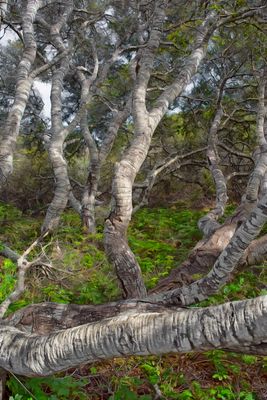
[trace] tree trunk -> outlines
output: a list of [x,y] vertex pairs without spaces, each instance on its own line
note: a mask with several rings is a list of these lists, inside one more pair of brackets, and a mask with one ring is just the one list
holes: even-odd
[[63,26],[67,21],[72,11],[73,5],[72,0],[68,0],[63,13],[55,24],[49,26],[50,30],[50,35],[52,42],[55,46],[59,54],[64,55],[59,66],[54,68],[52,76],[51,101],[51,131],[52,135],[48,145],[48,152],[55,179],[55,190],[53,199],[49,206],[41,229],[42,232],[53,231],[58,225],[62,213],[65,209],[67,205],[71,189],[71,187],[68,175],[67,163],[64,154],[64,142],[68,134],[68,130],[63,126],[62,113],[62,102],[63,82],[66,74],[69,68],[69,55],[60,32]]
[[[0,187],[5,184],[9,176],[13,170],[13,154],[20,127],[21,122],[28,100],[33,81],[33,78],[31,74],[33,65],[35,60],[37,47],[34,35],[34,29],[33,24],[38,10],[43,2],[39,1],[33,0],[28,0],[26,9],[22,16],[22,25],[24,44],[23,54],[17,70],[17,77],[14,101],[9,113],[6,124],[1,133],[0,142]],[[4,1],[3,10],[4,12],[7,5]]]
[[123,110],[117,111],[114,113],[113,117],[100,148],[98,149],[95,141],[90,133],[86,121],[86,125],[83,130],[85,140],[89,149],[90,155],[90,164],[88,170],[88,174],[87,183],[83,194],[82,203],[82,217],[83,223],[89,233],[96,233],[95,210],[96,195],[97,195],[101,169],[111,150],[119,129],[125,120],[129,115],[132,102],[132,96],[130,95]]
[[220,224],[217,222],[218,218],[224,215],[224,210],[228,200],[227,193],[226,181],[224,176],[219,166],[218,153],[216,145],[217,139],[217,134],[223,114],[223,110],[221,104],[219,104],[213,121],[210,129],[208,141],[207,157],[209,168],[211,172],[215,185],[216,189],[216,206],[206,215],[199,220],[198,225],[199,228],[203,233],[205,237],[209,237],[213,233],[219,228]]
[[80,364],[105,359],[130,355],[164,354],[170,352],[180,352],[201,351],[219,348],[234,351],[263,355],[267,355],[267,295],[255,299],[228,303],[214,307],[172,311],[123,314],[119,316],[96,323],[92,323],[42,336],[34,334],[25,333],[13,327],[2,325],[0,329],[0,367],[19,375],[30,376],[42,376],[61,371]]
[[60,218],[62,213],[65,209],[67,205],[71,189],[71,186],[69,180],[67,166],[67,162],[63,154],[62,143],[61,141],[55,140],[52,139],[49,148],[49,157],[52,165],[55,178],[55,190],[53,199],[48,208],[42,227],[42,232],[52,231],[58,226]]
[[90,167],[87,180],[85,189],[83,194],[82,203],[82,218],[83,224],[86,229],[88,233],[95,234],[96,232],[95,207],[97,191],[98,191],[98,185],[100,177],[100,167],[98,149],[94,156],[91,151]]
[[63,149],[64,142],[66,138],[67,133],[62,124],[61,109],[62,105],[61,102],[61,98],[63,87],[63,80],[69,66],[69,61],[67,56],[61,63],[61,67],[53,73],[51,94],[52,114],[52,128],[51,126],[52,136],[48,145],[48,151],[50,162],[51,162],[55,179],[55,189],[54,196],[47,211],[42,227],[42,232],[51,231],[57,227],[62,213],[65,209],[67,205],[71,189],[71,187],[68,175],[67,162],[64,156]]
[[158,124],[172,102],[191,80],[205,54],[206,43],[210,33],[211,25],[214,21],[215,13],[210,13],[199,30],[196,40],[196,44],[183,69],[172,85],[164,91],[163,95],[159,97],[156,107],[148,112],[146,106],[146,92],[153,66],[155,54],[160,42],[162,25],[164,21],[166,3],[162,1],[156,1],[152,27],[149,39],[145,48],[139,55],[137,73],[133,96],[133,115],[135,130],[135,135],[131,145],[115,169],[112,191],[112,211],[105,224],[105,249],[108,258],[115,268],[118,278],[121,283],[125,297],[144,297],[146,291],[141,274],[140,267],[129,247],[126,238],[127,230],[132,212],[132,189],[135,178],[148,153],[152,136]]

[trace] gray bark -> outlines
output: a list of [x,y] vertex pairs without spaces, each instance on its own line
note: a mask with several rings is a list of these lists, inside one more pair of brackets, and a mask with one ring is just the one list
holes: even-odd
[[119,316],[99,322],[88,324],[42,336],[34,334],[25,333],[13,327],[3,324],[0,328],[0,366],[6,370],[25,376],[46,375],[65,370],[78,364],[96,361],[113,357],[132,355],[162,354],[170,352],[181,352],[200,351],[219,348],[263,355],[267,355],[267,295],[255,299],[228,303],[214,307],[160,312],[148,313],[126,313]]
[[156,106],[149,113],[146,106],[146,93],[153,66],[155,52],[160,43],[161,31],[165,16],[166,3],[158,0],[155,4],[155,9],[150,36],[147,44],[138,58],[138,71],[133,96],[133,115],[135,130],[133,142],[117,165],[115,171],[112,190],[113,200],[112,211],[105,224],[105,246],[107,257],[114,266],[118,277],[121,283],[125,297],[145,297],[146,291],[142,278],[140,267],[136,260],[127,243],[126,236],[128,226],[132,212],[132,189],[135,178],[148,153],[153,133],[169,106],[191,80],[205,54],[207,42],[211,32],[214,28],[215,13],[211,12],[199,29],[196,37],[195,46],[178,76],[171,86],[167,88],[159,98]]
[[[158,296],[162,297],[163,304],[177,304],[188,305],[206,299],[208,296],[217,292],[219,288],[229,280],[230,274],[236,267],[241,259],[244,252],[253,240],[257,237],[260,232],[262,227],[267,220],[267,196],[264,196],[249,216],[236,231],[229,243],[221,253],[208,275],[193,283],[187,287],[183,287]],[[154,301],[158,301],[161,299],[155,295]]]
[[199,220],[198,225],[199,228],[203,233],[205,237],[208,237],[214,233],[218,229],[220,225],[217,221],[219,217],[223,216],[226,204],[228,199],[227,192],[226,181],[222,171],[219,166],[218,153],[216,144],[217,140],[217,134],[223,114],[223,110],[221,104],[220,104],[215,114],[209,133],[207,154],[208,164],[215,184],[216,190],[216,206],[206,215]]
[[64,142],[68,134],[68,130],[63,126],[62,115],[62,102],[63,80],[69,68],[69,54],[67,53],[67,49],[61,36],[61,29],[67,21],[73,9],[73,2],[69,0],[66,4],[65,10],[56,23],[50,26],[50,37],[59,54],[63,55],[59,67],[55,67],[52,73],[51,104],[51,138],[48,144],[48,152],[50,161],[52,166],[55,179],[55,187],[54,196],[47,211],[42,227],[42,232],[51,231],[57,227],[62,213],[66,208],[70,193],[71,187],[68,175],[67,162],[64,156]]
[[256,157],[256,164],[254,169],[250,177],[247,187],[245,195],[240,208],[242,214],[246,216],[253,208],[257,202],[259,198],[260,194],[260,189],[266,173],[267,167],[267,143],[265,135],[265,128],[264,130],[266,116],[267,114],[267,109],[265,105],[266,91],[267,68],[265,66],[262,71],[262,75],[259,81],[258,92],[258,105],[257,116],[256,131],[257,139],[259,147],[255,153]]
[[80,202],[75,196],[73,193],[73,191],[70,191],[69,196],[69,202],[71,206],[77,213],[77,214],[81,215],[82,211],[81,203]]
[[[0,329],[0,367],[15,373],[29,376],[36,375],[47,375],[57,371],[61,371],[82,363],[113,357],[131,355],[160,354],[170,352],[183,352],[222,348],[228,350],[267,355],[267,295],[255,299],[229,303],[216,307],[189,309],[165,309],[164,305],[191,304],[204,299],[224,284],[235,267],[252,241],[258,234],[262,225],[267,219],[267,195],[265,194],[249,217],[234,234],[236,223],[220,227],[206,243],[215,243],[222,247],[219,235],[225,233],[224,242],[230,242],[218,259],[209,274],[204,278],[188,286],[163,294],[114,305],[111,314],[112,318],[95,323],[92,316],[88,316],[90,308],[84,308],[88,313],[83,322],[87,322],[86,318],[92,317],[91,323],[51,333],[43,331],[43,335],[26,332],[11,326],[22,313],[2,321]],[[153,64],[154,54],[159,45],[161,27],[164,20],[164,1],[157,1],[154,16],[154,26],[150,33],[149,41],[140,58],[140,68],[137,75],[133,103],[133,116],[136,128],[133,142],[120,163],[117,164],[113,188],[113,209],[106,223],[106,237],[105,242],[107,253],[115,266],[126,297],[146,297],[146,292],[141,276],[140,269],[126,241],[126,233],[132,210],[132,186],[137,173],[148,151],[152,135],[159,121],[166,111],[169,105],[180,93],[191,78],[205,54],[205,49],[210,33],[213,28],[214,14],[209,14],[204,24],[200,27],[195,46],[178,78],[160,97],[155,108],[149,112],[146,107],[146,92]],[[60,98],[60,87],[64,73],[65,58],[57,72],[63,67],[63,73],[59,73],[51,94],[55,101],[52,124],[59,136],[54,138],[56,145],[55,154],[62,158],[64,136],[69,130],[62,130]],[[72,316],[66,314],[66,328],[77,316],[75,306],[64,306],[56,310],[52,317],[61,321],[64,317],[63,309],[72,312]],[[58,169],[58,175],[65,174],[65,166],[61,159],[62,170]],[[63,51],[64,44],[59,40],[57,48]],[[129,311],[130,305],[135,306],[138,312]],[[56,29],[54,38],[55,43],[59,37]],[[97,315],[95,306],[91,314]],[[114,317],[112,313],[122,313]]]
[[[266,140],[264,134],[264,130],[266,114],[265,99],[265,68],[259,86],[259,97],[256,130],[257,139],[260,146],[260,152],[256,152],[257,158],[255,167],[250,176],[245,195],[235,214],[227,219],[223,226],[217,228],[211,237],[203,242],[198,244],[184,264],[182,268],[173,270],[168,278],[165,279],[157,285],[155,292],[165,290],[170,290],[164,300],[180,304],[191,304],[196,301],[200,301],[218,290],[229,278],[232,271],[241,263],[246,263],[250,264],[254,261],[263,261],[265,252],[265,241],[263,238],[260,246],[258,241],[252,242],[257,236],[266,220],[266,215],[265,204],[267,200],[266,191],[259,192],[262,183],[263,185],[267,167],[266,148]],[[183,281],[183,274],[190,277],[190,270],[194,273],[201,273],[205,272],[205,268],[209,269],[214,263],[213,267],[207,276],[200,280],[191,284],[188,288],[180,288],[172,293],[170,289],[174,288],[175,282],[179,282]],[[244,221],[238,230],[235,229]],[[188,274],[184,273],[188,268]],[[262,195],[259,201],[259,194]]]
[[8,9],[8,0],[1,0],[0,3],[0,31],[2,28],[2,24],[5,17],[7,13]]
[[[88,112],[86,108],[82,114],[80,122],[81,131],[86,144],[89,150],[90,158],[90,163],[86,185],[83,194],[81,205],[81,213],[82,221],[88,232],[93,234],[96,232],[95,215],[95,204],[98,185],[97,185],[100,173],[99,168],[99,157],[97,145],[90,132],[88,126]],[[93,75],[90,78],[86,79],[84,73],[78,70],[77,73],[82,89],[81,90],[81,102],[87,102],[91,99],[90,92],[90,87],[97,77],[99,64],[95,48],[93,45],[95,63]]]
[[[84,110],[81,120],[81,129],[85,141],[89,150],[90,158],[90,162],[88,168],[88,173],[86,185],[83,194],[81,203],[82,211],[82,218],[83,224],[87,231],[94,234],[96,230],[95,212],[96,198],[100,177],[101,168],[111,150],[119,129],[123,122],[128,116],[130,112],[132,100],[130,95],[123,110],[113,112],[113,118],[106,133],[103,141],[99,150],[96,142],[89,131],[87,120],[87,110]],[[98,73],[98,61],[96,51],[94,48],[95,69],[92,75],[88,80],[81,71],[78,71],[78,75],[82,88],[82,93],[81,98],[89,102],[90,92],[91,85],[97,80],[95,86],[99,86],[106,78],[110,68],[117,59],[120,53],[120,49],[116,49],[110,59],[102,68]]]
[[119,129],[129,114],[132,100],[130,97],[123,110],[115,112],[102,144],[101,145],[100,149],[98,149],[94,140],[90,134],[87,126],[87,131],[86,138],[87,144],[90,151],[90,162],[86,187],[82,199],[82,214],[84,225],[87,229],[89,233],[95,233],[96,229],[95,220],[95,213],[96,197],[98,190],[101,168],[103,165],[111,150]]
[[9,113],[5,126],[1,132],[0,141],[0,187],[5,184],[13,169],[13,153],[15,149],[16,140],[19,133],[20,125],[28,100],[33,81],[33,66],[36,56],[37,47],[34,35],[34,29],[33,24],[38,10],[42,4],[42,1],[28,0],[25,11],[22,17],[22,25],[24,44],[23,54],[17,70],[17,77],[14,101]]
[[146,47],[142,52],[141,58],[139,62],[140,67],[136,79],[133,95],[133,114],[135,129],[135,135],[131,145],[115,168],[112,190],[112,211],[105,224],[105,248],[108,259],[114,265],[117,275],[122,287],[125,297],[129,298],[134,297],[143,297],[147,294],[142,277],[140,267],[128,245],[126,237],[128,225],[131,218],[132,210],[132,188],[134,180],[147,154],[153,132],[148,116],[146,108],[146,90],[152,69],[155,52],[159,45],[161,34],[161,30],[165,15],[164,9],[165,5],[163,1],[156,1],[153,23],[149,40]]
[[97,233],[96,232],[95,209],[96,197],[98,190],[98,184],[100,177],[100,171],[99,152],[96,144],[89,131],[87,124],[87,117],[85,117],[85,122],[80,121],[85,125],[83,129],[83,135],[86,141],[90,154],[90,162],[86,185],[83,193],[82,200],[82,219],[83,225],[89,233],[93,234]]

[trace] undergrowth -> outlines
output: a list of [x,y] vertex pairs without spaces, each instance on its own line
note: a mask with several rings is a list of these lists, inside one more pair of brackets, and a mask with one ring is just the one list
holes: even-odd
[[[68,399],[143,400],[162,399],[227,400],[256,400],[267,399],[267,357],[263,358],[215,350],[200,354],[173,354],[160,357],[133,357],[103,362],[80,367],[59,375],[47,378],[23,378],[10,376],[7,384],[10,394],[10,400],[64,400]],[[87,236],[82,233],[79,217],[70,211],[64,215],[59,231],[54,236],[46,239],[43,249],[39,248],[31,255],[32,259],[44,250],[53,268],[47,270],[38,267],[29,273],[27,289],[23,297],[9,308],[9,313],[34,302],[49,301],[84,304],[108,302],[119,298],[120,292],[115,275],[104,254],[102,229],[95,235]],[[160,278],[166,276],[172,268],[176,267],[186,258],[189,251],[201,237],[197,227],[197,221],[201,215],[201,211],[185,210],[174,206],[170,208],[141,209],[134,217],[129,230],[129,243],[139,261],[147,287],[152,288]],[[37,237],[42,220],[24,215],[14,207],[0,204],[0,215],[1,221],[0,240],[19,253],[26,249]],[[266,294],[267,272],[264,264],[239,273],[217,294],[200,304],[204,306]],[[7,259],[0,258],[0,300],[2,301],[12,290],[16,281],[16,264]],[[227,210],[228,214],[232,211],[232,207]]]

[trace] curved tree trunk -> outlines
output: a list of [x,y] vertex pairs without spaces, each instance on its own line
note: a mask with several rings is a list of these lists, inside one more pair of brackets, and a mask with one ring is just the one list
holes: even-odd
[[115,113],[99,150],[98,149],[94,140],[88,131],[86,140],[90,153],[90,162],[87,182],[82,201],[82,210],[83,208],[82,216],[83,222],[89,233],[95,233],[96,229],[95,220],[95,207],[96,197],[98,190],[101,169],[111,150],[119,129],[125,120],[129,116],[132,100],[132,96],[130,96],[123,110],[114,112]]
[[63,151],[62,145],[64,141],[63,135],[59,135],[59,138],[52,138],[49,147],[49,155],[50,161],[52,165],[55,178],[55,190],[53,199],[48,208],[42,227],[42,232],[53,231],[57,227],[62,213],[66,208],[71,190],[71,187],[68,175],[67,162],[64,156]]
[[255,167],[249,179],[244,197],[238,210],[238,211],[244,219],[255,206],[257,203],[261,194],[260,190],[267,170],[267,142],[265,134],[265,121],[267,113],[267,109],[265,105],[266,97],[266,93],[267,67],[264,67],[262,73],[261,79],[259,80],[258,89],[258,107],[257,114],[256,133],[257,137],[258,145],[259,146],[254,153],[254,158],[256,158]]
[[[168,277],[161,280],[151,293],[174,289],[175,285],[179,284],[192,282],[192,274],[205,274],[216,261],[223,250],[229,245],[238,226],[248,217],[260,198],[260,204],[264,205],[264,196],[266,199],[266,193],[264,189],[264,179],[266,175],[267,161],[267,147],[264,129],[266,116],[265,97],[266,69],[263,68],[262,76],[259,82],[258,93],[259,91],[258,102],[256,133],[257,138],[260,149],[260,153],[254,151],[254,157],[256,157],[255,167],[250,176],[247,186],[245,195],[233,216],[226,219],[225,223],[221,226],[213,220],[220,216],[223,212],[227,199],[225,178],[217,165],[217,159],[215,146],[216,136],[222,115],[222,111],[221,106],[218,108],[209,133],[209,139],[207,156],[210,160],[209,163],[216,185],[217,197],[215,210],[212,210],[208,215],[201,218],[198,225],[208,228],[207,232],[208,234],[206,239],[199,242],[193,250],[186,261],[182,265],[177,268],[173,269]],[[265,248],[256,250],[251,243],[251,248],[245,251],[243,256],[243,260],[250,257],[250,261],[264,258]],[[212,230],[214,233],[209,237]],[[242,253],[238,257],[242,258]],[[257,207],[256,212],[260,211]]]
[[172,311],[123,314],[117,317],[57,332],[43,336],[25,333],[13,327],[1,325],[0,330],[0,366],[6,370],[11,371],[16,374],[27,376],[43,376],[62,371],[79,364],[117,357],[132,355],[162,354],[170,352],[185,352],[223,348],[228,350],[263,355],[267,355],[267,295],[255,299],[228,303],[214,307]]
[[209,237],[211,235],[217,230],[220,225],[217,221],[219,217],[223,216],[225,207],[227,203],[227,192],[226,181],[224,176],[220,168],[219,169],[218,153],[216,145],[217,139],[217,134],[223,114],[223,109],[220,103],[215,114],[215,116],[210,129],[208,141],[207,157],[209,168],[211,172],[213,179],[215,183],[216,191],[216,207],[198,221],[198,227],[203,233],[205,237]]
[[[37,46],[34,35],[34,29],[33,24],[38,10],[43,2],[35,0],[28,0],[25,11],[22,17],[22,25],[24,44],[23,54],[17,70],[17,77],[14,101],[7,118],[6,124],[1,133],[0,140],[0,187],[5,184],[13,169],[13,154],[20,127],[21,122],[28,100],[33,81],[32,69],[36,56]],[[4,2],[3,7],[4,12],[8,2]]]
[[128,245],[126,237],[128,225],[132,214],[132,189],[135,178],[148,153],[152,136],[158,124],[172,102],[182,91],[191,80],[204,56],[207,42],[215,16],[214,12],[209,14],[199,30],[196,39],[196,44],[185,65],[178,77],[171,86],[167,88],[159,98],[156,107],[148,112],[146,106],[146,92],[153,66],[154,56],[160,42],[162,25],[164,21],[166,2],[157,0],[155,4],[155,8],[153,16],[153,25],[147,45],[137,58],[138,67],[133,97],[133,114],[135,133],[133,141],[120,162],[116,165],[112,190],[112,211],[105,224],[105,248],[108,259],[114,266],[126,298],[137,297],[144,297],[146,292],[139,265]]
[[186,305],[201,301],[205,299],[209,296],[217,292],[219,288],[229,280],[230,274],[237,266],[247,248],[260,232],[263,225],[267,220],[267,196],[264,196],[258,205],[253,211],[248,218],[236,231],[229,243],[219,256],[209,273],[204,277],[186,287],[179,288],[162,295],[160,294],[158,298],[156,294],[157,302],[161,296],[164,304]]
[[62,106],[61,101],[61,97],[63,86],[63,80],[69,66],[69,61],[67,56],[62,62],[60,68],[53,73],[51,94],[52,114],[52,128],[51,126],[52,135],[48,147],[49,158],[52,166],[55,179],[55,189],[54,196],[47,211],[42,227],[42,232],[51,231],[55,229],[58,225],[60,217],[67,205],[71,189],[71,187],[68,175],[68,169],[67,162],[64,156],[63,147],[67,133],[62,124],[61,109]]
[[115,168],[112,190],[112,211],[105,223],[105,248],[108,259],[114,266],[123,291],[125,298],[142,297],[146,296],[146,289],[143,281],[140,267],[127,243],[127,231],[132,212],[132,189],[135,178],[142,164],[145,159],[150,146],[151,139],[154,129],[151,127],[145,101],[146,91],[152,69],[155,52],[159,45],[161,34],[161,29],[165,15],[164,9],[165,5],[164,1],[156,1],[152,28],[149,40],[138,61],[140,67],[138,73],[133,94],[133,115],[135,127],[135,135],[131,145]]
[[52,75],[51,102],[51,138],[48,144],[48,152],[50,161],[52,166],[55,179],[55,190],[53,199],[48,208],[42,227],[42,232],[51,231],[57,227],[62,213],[66,208],[71,190],[71,186],[69,180],[67,162],[64,156],[64,142],[68,134],[68,130],[64,128],[62,117],[62,102],[63,82],[66,74],[69,68],[69,56],[60,32],[63,26],[67,21],[72,11],[73,5],[72,0],[68,0],[64,11],[57,22],[49,27],[51,39],[58,51],[58,54],[65,55],[62,59],[58,68],[54,68]]

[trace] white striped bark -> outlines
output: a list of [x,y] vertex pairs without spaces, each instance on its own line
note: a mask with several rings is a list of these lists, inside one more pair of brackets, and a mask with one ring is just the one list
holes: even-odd
[[62,213],[65,209],[67,204],[71,189],[71,187],[68,175],[67,162],[64,156],[63,147],[67,134],[67,133],[62,124],[61,111],[61,98],[63,87],[63,80],[69,66],[69,60],[67,56],[61,63],[61,67],[53,73],[51,95],[51,116],[52,128],[51,126],[52,136],[49,143],[48,150],[49,158],[52,166],[55,179],[55,187],[54,196],[48,208],[42,227],[42,232],[54,230],[58,225]]
[[265,135],[264,129],[267,112],[267,108],[265,104],[267,72],[266,66],[263,70],[261,78],[259,81],[258,92],[259,93],[258,100],[257,120],[256,127],[256,133],[259,146],[259,153],[260,153],[256,162],[256,165],[251,175],[248,183],[244,200],[241,205],[241,209],[243,209],[246,215],[251,211],[257,202],[260,194],[261,185],[267,171],[267,143]]
[[[115,302],[99,305],[84,305],[48,303],[34,304],[23,308],[8,316],[5,321],[10,325],[31,333],[46,334],[60,330],[102,320],[102,319],[109,318],[125,313],[133,312],[137,313],[150,312],[160,312],[166,309],[161,303],[162,299],[158,298],[159,304],[149,297],[147,299],[135,300],[120,300]],[[187,285],[192,281],[192,277],[195,273],[206,274],[210,265],[215,263],[221,252],[220,249],[202,246],[201,251],[188,258],[178,269],[179,277],[172,272],[167,282],[161,282],[151,293],[166,291],[178,286]],[[242,268],[259,264],[266,259],[267,251],[267,234],[259,239],[253,240],[244,252],[238,264],[238,268]],[[35,260],[30,264],[25,257],[25,254],[22,256],[9,249],[6,252],[6,247],[0,250],[0,254],[10,258],[15,262],[24,259],[28,264],[37,265],[43,260]],[[18,276],[17,288],[21,287],[19,280],[22,281],[23,276]],[[14,291],[18,294],[17,300],[20,294],[15,287]],[[169,280],[169,288],[167,283]]]
[[201,218],[198,222],[198,227],[203,233],[205,237],[209,237],[218,229],[220,225],[217,221],[219,217],[223,216],[228,197],[227,192],[226,180],[219,166],[218,153],[216,144],[217,140],[217,134],[223,114],[223,109],[220,103],[216,112],[209,132],[208,143],[207,156],[209,168],[213,178],[215,184],[216,190],[216,204],[215,208],[211,210],[208,214]]
[[146,91],[153,65],[156,49],[159,47],[162,27],[165,15],[165,1],[156,1],[153,21],[153,25],[146,48],[142,52],[141,58],[138,62],[140,67],[137,75],[136,82],[133,94],[133,114],[135,130],[135,135],[131,145],[122,159],[115,167],[112,191],[112,211],[105,224],[105,248],[108,259],[114,266],[119,280],[126,298],[137,297],[144,297],[146,294],[146,289],[143,281],[140,267],[131,250],[128,245],[126,237],[128,225],[131,218],[132,210],[132,189],[135,178],[147,154],[150,144],[153,130],[150,124],[146,107]]
[[27,376],[46,375],[65,370],[76,365],[110,358],[131,355],[163,354],[170,352],[181,352],[200,351],[220,348],[233,351],[238,351],[263,355],[267,355],[267,295],[255,299],[228,303],[216,307],[189,309],[180,309],[176,311],[167,310],[163,312],[153,313],[128,313],[96,323],[88,324],[43,336],[25,333],[13,327],[2,325],[0,329],[0,366],[6,370],[11,371],[16,374]]
[[146,291],[141,274],[140,267],[129,247],[126,238],[127,229],[132,213],[132,189],[135,178],[148,153],[153,133],[169,106],[191,80],[204,56],[206,51],[207,42],[212,30],[214,29],[215,13],[211,12],[199,29],[196,38],[196,43],[191,54],[186,61],[184,66],[174,82],[158,99],[157,106],[149,112],[146,107],[146,95],[148,83],[151,75],[156,50],[159,46],[162,27],[164,21],[166,1],[156,1],[152,27],[147,45],[140,55],[138,62],[138,69],[133,97],[133,115],[135,130],[133,142],[124,155],[121,161],[116,166],[112,190],[113,200],[113,209],[105,224],[105,246],[107,257],[114,266],[126,298],[137,297],[145,297]]
[[42,1],[32,0],[28,0],[25,11],[22,16],[22,25],[24,44],[23,54],[17,70],[17,77],[14,101],[9,113],[5,126],[1,133],[0,140],[0,187],[6,182],[13,169],[13,154],[20,127],[21,122],[28,100],[33,81],[33,77],[31,75],[32,69],[36,56],[37,45],[35,40],[33,23],[35,19],[38,10],[42,4]]
[[42,232],[51,231],[57,227],[62,213],[65,209],[67,205],[71,189],[68,173],[67,162],[64,156],[64,142],[69,132],[63,127],[62,112],[62,103],[63,81],[66,74],[69,68],[69,55],[61,35],[61,29],[67,21],[73,9],[73,4],[72,0],[68,0],[66,4],[64,11],[55,24],[51,25],[50,32],[51,41],[57,49],[58,54],[66,54],[62,59],[58,68],[56,66],[52,74],[51,103],[51,131],[52,135],[48,145],[48,152],[50,161],[52,166],[55,179],[55,189],[53,198],[48,208],[42,227]]
[[267,192],[267,170],[261,180],[260,190],[259,197],[260,197],[264,196]]
[[69,199],[68,199],[71,206],[77,213],[77,214],[81,215],[82,211],[81,203],[80,202],[75,196],[73,193],[72,189],[69,194]]
[[108,129],[100,149],[98,149],[94,140],[90,134],[87,126],[86,140],[90,153],[90,163],[88,173],[87,183],[85,189],[82,200],[82,214],[83,222],[89,233],[95,233],[96,229],[95,218],[95,211],[96,195],[97,195],[100,178],[100,172],[103,165],[111,150],[120,127],[129,114],[132,100],[130,98],[122,111],[116,111]]
[[87,111],[81,120],[81,127],[85,141],[89,150],[90,158],[90,162],[85,190],[84,190],[82,198],[82,217],[83,225],[89,233],[94,234],[96,233],[95,208],[96,197],[98,189],[98,184],[100,177],[100,171],[99,152],[96,143],[91,134],[88,127]]
[[[83,224],[88,232],[94,234],[96,231],[95,208],[101,169],[102,166],[110,152],[120,127],[129,114],[132,101],[130,96],[123,110],[115,112],[104,139],[99,150],[96,142],[92,136],[88,127],[87,118],[88,113],[87,108],[83,111],[80,124],[84,139],[89,150],[90,158],[90,162],[88,168],[88,173],[86,185],[83,194],[81,204],[82,210],[81,214]],[[109,60],[104,65],[99,72],[99,64],[96,50],[93,43],[93,52],[95,64],[92,76],[88,79],[86,79],[84,73],[78,69],[78,77],[82,87],[81,99],[83,103],[88,103],[91,101],[92,93],[90,93],[90,88],[93,83],[98,86],[105,80],[111,67],[118,57],[120,53],[120,49],[116,49]]]
[[155,295],[154,301],[159,301],[161,296],[163,304],[176,304],[189,305],[208,298],[208,296],[215,293],[229,280],[231,272],[236,268],[245,251],[253,240],[257,237],[260,232],[262,227],[267,222],[267,194],[261,200],[249,216],[236,231],[229,243],[220,255],[208,275],[193,283],[186,287],[182,287],[159,296]]
[[[81,204],[81,216],[84,227],[86,227],[87,231],[92,234],[96,233],[95,212],[95,204],[100,172],[99,167],[99,154],[96,142],[95,141],[92,136],[88,126],[88,112],[85,108],[81,116],[80,125],[81,131],[86,144],[89,150],[90,158],[90,162],[87,180],[83,194]],[[94,45],[93,46],[93,50],[95,63],[94,70],[90,78],[86,80],[84,73],[78,70],[77,73],[81,86],[81,100],[83,103],[88,102],[91,100],[90,90],[92,83],[96,80],[99,66],[97,55]]]
[[[215,233],[205,242],[201,244],[201,242],[185,263],[185,267],[193,263],[197,269],[210,260],[211,263],[209,267],[213,264],[215,258],[217,259],[212,269],[207,276],[194,283],[186,287],[171,291],[165,295],[161,295],[153,300],[158,301],[164,298],[163,304],[191,304],[207,298],[211,294],[215,293],[229,278],[231,273],[239,264],[245,262],[250,263],[257,260],[263,260],[265,252],[265,241],[261,244],[261,248],[257,251],[252,242],[260,232],[261,228],[266,221],[266,213],[267,195],[263,189],[259,202],[259,192],[260,186],[263,182],[266,173],[267,163],[267,147],[264,135],[264,127],[266,115],[265,98],[265,90],[263,90],[265,80],[261,79],[259,87],[259,101],[256,130],[257,138],[260,145],[260,154],[257,153],[257,159],[255,168],[252,172],[247,187],[245,197],[234,216],[227,219],[224,225],[215,231]],[[168,288],[169,282],[180,276],[180,272],[175,269],[168,278],[164,279],[157,287],[157,291]],[[235,233],[236,227],[243,221],[244,221],[240,227]],[[257,246],[260,243],[256,240]],[[253,209],[257,203],[257,208]]]

